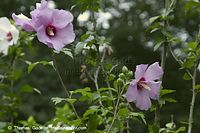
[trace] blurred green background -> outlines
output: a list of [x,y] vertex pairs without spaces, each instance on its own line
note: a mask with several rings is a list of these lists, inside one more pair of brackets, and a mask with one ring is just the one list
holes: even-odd
[[[160,14],[164,7],[164,0],[101,0],[101,8],[102,16],[98,16],[99,21],[97,21],[99,34],[104,35],[111,40],[111,45],[114,49],[114,53],[111,58],[113,63],[117,63],[127,65],[129,69],[134,70],[136,65],[141,63],[148,64],[152,63],[156,61],[160,61],[160,51],[154,52],[153,47],[159,40],[161,36],[157,33],[150,34],[146,31],[148,24],[149,18]],[[36,93],[24,95],[23,98],[22,105],[19,111],[20,113],[18,119],[14,121],[27,119],[27,117],[31,115],[35,117],[38,122],[45,123],[53,117],[55,112],[55,107],[51,99],[53,97],[64,97],[64,92],[54,70],[52,68],[44,66],[39,66],[34,69],[32,73],[29,76],[26,71],[23,71],[23,79],[16,84],[27,83],[40,90],[42,94],[40,95]],[[191,82],[183,80],[184,70],[179,70],[179,66],[169,54],[168,56],[166,66],[166,70],[164,75],[163,84],[164,88],[176,90],[176,93],[170,95],[179,102],[175,103],[168,103],[161,109],[162,121],[161,125],[163,128],[165,123],[170,122],[170,115],[174,114],[174,121],[179,125],[187,121],[192,92],[191,91]],[[181,54],[179,48],[184,47],[185,43],[183,42],[193,40],[198,31],[198,25],[200,21],[200,13],[195,10],[195,8],[187,12],[186,13],[187,4],[186,6],[187,0],[177,0],[177,4],[175,10],[175,19],[170,22],[170,30],[176,35],[182,39],[182,43],[174,48],[176,53]],[[83,85],[79,79],[80,73],[80,65],[84,63],[84,58],[77,56],[73,60],[62,54],[57,57],[59,61],[59,67],[62,71],[62,75],[66,85],[71,90],[84,87],[85,86],[94,86],[90,83],[84,84]],[[88,30],[86,29],[90,29],[91,21],[87,17],[91,14],[87,13],[81,17],[79,16],[80,12],[78,7],[70,8],[75,4],[75,0],[55,0],[55,7],[70,10],[74,15],[74,23],[77,36],[76,41],[69,47],[73,48],[78,41],[80,36]],[[35,3],[39,0],[1,0],[0,5],[0,17],[6,16],[10,18],[12,13],[22,13],[28,16],[30,11],[34,9]],[[33,48],[27,50],[26,59],[34,62],[40,60],[51,60],[51,50],[44,45],[40,43],[36,39],[32,42]],[[194,133],[197,133],[200,126],[200,116],[199,112],[200,106],[200,99],[197,95],[194,118]],[[134,123],[136,133],[143,132],[147,132],[147,127],[140,123]],[[153,121],[153,113],[147,113],[146,118],[151,121]],[[21,64],[19,68],[26,70],[26,65]],[[76,105],[76,107],[81,109],[82,105]]]

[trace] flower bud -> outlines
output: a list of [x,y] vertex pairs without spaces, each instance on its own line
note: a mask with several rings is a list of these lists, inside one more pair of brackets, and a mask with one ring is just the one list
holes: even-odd
[[124,79],[125,77],[126,76],[122,73],[120,73],[119,76],[119,78]]
[[123,66],[122,71],[123,73],[127,73],[128,72],[128,68],[125,66]]
[[118,80],[117,78],[117,82],[118,86],[123,86],[123,80],[119,78]]
[[127,75],[127,76],[131,78],[133,76],[133,72],[131,71],[129,71]]

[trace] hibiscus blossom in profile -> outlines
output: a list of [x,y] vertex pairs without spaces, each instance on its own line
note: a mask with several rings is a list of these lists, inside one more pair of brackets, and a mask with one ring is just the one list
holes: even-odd
[[1,18],[0,19],[0,53],[4,53],[2,54],[6,55],[8,54],[8,50],[10,46],[17,43],[19,36],[19,32],[14,25],[12,25],[8,19],[9,18],[3,17]]
[[161,67],[159,66],[158,62],[155,63],[149,66],[146,64],[138,65],[136,68],[135,74],[135,78],[130,84],[128,89],[126,93],[126,97],[128,102],[134,102],[139,109],[144,110],[148,110],[151,106],[151,102],[150,98],[154,100],[156,100],[159,98],[159,94],[161,86],[162,81],[159,81],[163,75],[163,71]]
[[36,5],[36,9],[31,12],[31,19],[23,19],[18,15],[13,14],[13,19],[15,20],[15,24],[18,25],[22,26],[23,29],[27,31],[31,31],[32,30],[31,28],[37,33],[37,37],[39,41],[47,45],[48,47],[53,48],[57,51],[60,51],[64,46],[73,42],[75,38],[75,34],[73,30],[73,26],[72,23],[73,19],[73,15],[69,12],[64,10],[53,9],[48,7],[48,5],[47,1],[43,0],[42,0],[40,5],[40,3]]

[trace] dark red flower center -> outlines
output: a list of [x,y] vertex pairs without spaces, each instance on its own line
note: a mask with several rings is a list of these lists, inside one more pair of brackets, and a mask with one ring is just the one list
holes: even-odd
[[56,34],[56,27],[52,25],[48,25],[46,28],[46,34],[50,37],[54,37]]
[[146,86],[146,83],[143,82],[146,81],[144,77],[142,77],[137,83],[137,89],[140,90],[144,88],[143,84],[144,85],[145,84]]
[[11,32],[8,32],[6,36],[7,41],[11,42],[10,41],[14,38],[13,37]]

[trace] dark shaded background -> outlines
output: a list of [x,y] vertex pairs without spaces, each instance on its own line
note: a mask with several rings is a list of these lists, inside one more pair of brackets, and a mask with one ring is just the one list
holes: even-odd
[[[153,47],[149,46],[148,42],[152,41],[154,45],[160,38],[160,35],[156,33],[150,35],[146,30],[147,29],[146,24],[149,18],[156,15],[159,15],[164,6],[163,1],[157,0],[135,0],[133,1],[134,5],[127,11],[119,8],[119,4],[123,0],[119,0],[117,4],[110,0],[103,0],[101,5],[102,11],[108,11],[113,8],[122,14],[120,17],[114,17],[109,21],[110,25],[110,29],[99,29],[99,33],[103,33],[106,37],[111,38],[111,44],[115,52],[112,56],[112,61],[127,65],[130,69],[134,70],[136,65],[142,63],[149,64],[160,60],[160,51],[153,52]],[[27,119],[27,117],[31,115],[35,117],[38,122],[45,123],[53,117],[55,112],[55,107],[53,103],[50,99],[53,97],[60,97],[64,96],[64,92],[54,71],[49,67],[39,66],[33,70],[33,72],[29,75],[24,71],[22,80],[16,84],[28,83],[42,92],[42,95],[37,94],[25,95],[23,97],[23,103],[20,109],[20,114],[17,120],[22,120]],[[174,119],[178,127],[183,122],[187,122],[190,102],[192,93],[191,92],[191,81],[184,81],[182,77],[185,71],[179,69],[178,65],[169,54],[168,55],[163,83],[164,88],[176,90],[177,93],[170,95],[178,101],[177,103],[167,103],[167,106],[164,106],[161,111],[162,117],[162,128],[166,122],[170,122],[170,115],[174,114]],[[175,19],[170,24],[174,34],[184,31],[188,34],[188,41],[193,39],[198,30],[198,25],[200,21],[200,14],[195,11],[195,9],[186,13],[185,8],[186,0],[178,0],[175,10]],[[84,60],[78,56],[73,60],[63,55],[57,56],[59,63],[59,67],[62,71],[62,75],[66,84],[67,88],[74,89],[81,88],[85,86],[92,86],[92,84],[82,85],[79,79],[80,73],[80,66]],[[0,16],[6,16],[10,18],[13,12],[21,13],[28,15],[31,10],[31,6],[35,6],[36,1],[24,0],[1,0],[0,5]],[[51,60],[51,51],[44,45],[40,43],[35,39],[33,42],[34,49],[28,50],[27,51],[26,59],[32,61],[32,62],[40,60]],[[200,125],[200,116],[199,112],[200,106],[200,99],[198,94],[196,101],[194,120],[194,133],[198,132]],[[86,27],[80,27],[76,19],[80,12],[77,7],[72,10],[75,17],[74,22],[77,35],[77,42],[79,39],[80,35],[84,33],[87,29]],[[71,6],[75,3],[73,0],[55,0],[57,7],[69,10]],[[135,127],[135,132],[147,132],[146,129],[142,123],[133,123]],[[148,120],[153,121],[153,118],[146,114]],[[27,66],[22,64],[20,67],[25,70]],[[132,0],[124,0],[124,2],[131,2]],[[153,116],[153,112],[149,114]],[[180,47],[184,47],[181,44]]]

